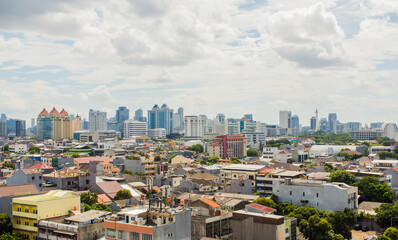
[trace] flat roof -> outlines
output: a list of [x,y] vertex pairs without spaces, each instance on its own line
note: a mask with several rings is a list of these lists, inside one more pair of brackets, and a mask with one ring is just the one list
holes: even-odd
[[250,171],[258,171],[266,167],[265,165],[260,165],[242,164],[232,164],[228,166],[226,166],[222,169],[227,170],[233,170]]
[[76,222],[82,223],[80,222],[86,222],[101,217],[112,214],[110,212],[95,210],[91,210],[77,215],[75,215],[64,219],[67,221]]
[[144,208],[140,208],[132,210],[124,213],[127,215],[138,215],[144,213],[148,211],[148,209]]

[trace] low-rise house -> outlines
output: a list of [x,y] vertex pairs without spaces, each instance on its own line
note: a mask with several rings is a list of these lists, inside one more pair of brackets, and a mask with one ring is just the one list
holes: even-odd
[[42,163],[37,163],[39,164],[36,164],[32,166],[28,167],[28,169],[36,169],[40,170],[43,174],[47,174],[53,172],[55,169],[54,168],[49,166]]
[[267,207],[259,204],[253,203],[250,204],[245,206],[245,210],[249,212],[254,212],[264,214],[274,214],[277,210],[273,208]]
[[224,187],[224,192],[229,193],[247,194],[251,194],[253,193],[252,186],[252,181],[248,179],[242,178],[238,179],[230,180]]
[[320,181],[299,180],[285,179],[273,179],[273,194],[275,194],[281,202],[289,202],[294,204],[297,206],[301,206],[305,205],[312,206],[319,210],[342,211],[346,208],[353,210],[357,209],[358,205],[358,187],[353,187],[343,183],[328,183]]
[[181,155],[179,155],[175,156],[175,157],[171,159],[171,164],[191,164],[192,160]]
[[297,220],[294,218],[286,218],[282,216],[245,211],[246,210],[241,210],[233,212],[232,221],[231,221],[233,240],[244,240],[249,239],[258,240],[266,238],[268,240],[284,240],[288,239],[295,240],[297,239]]
[[91,189],[92,186],[96,183],[96,179],[94,174],[87,172],[78,170],[74,170],[67,168],[65,168],[49,174],[43,174],[43,179],[48,183],[54,184],[57,189],[82,191]]
[[95,210],[91,210],[86,212],[79,214],[66,218],[61,222],[57,222],[49,220],[40,220],[38,224],[38,239],[60,239],[69,240],[67,239],[76,240],[95,240],[105,236],[104,221],[107,216],[111,214],[110,212]]
[[109,198],[114,199],[115,196],[118,191],[123,190],[123,188],[118,182],[114,181],[111,181],[107,182],[99,182],[94,185],[91,189],[92,191],[97,193],[100,194],[106,194]]
[[286,150],[282,150],[284,151],[280,151],[275,154],[274,153],[274,158],[275,162],[282,163],[288,163],[288,161],[293,159],[293,154]]
[[26,185],[22,185],[6,186],[0,187],[0,213],[5,213],[10,217],[12,217],[12,199],[16,197],[35,195],[40,194],[40,192],[38,188],[33,184],[24,184]]
[[43,186],[44,181],[42,178],[42,174],[40,170],[36,169],[19,169],[14,172],[12,176],[8,177],[6,180],[7,186],[21,185],[30,184],[34,184],[40,191],[42,188],[42,184]]

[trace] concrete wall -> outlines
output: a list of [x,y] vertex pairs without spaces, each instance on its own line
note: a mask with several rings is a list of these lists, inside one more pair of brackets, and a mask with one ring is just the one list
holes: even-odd
[[[18,169],[20,170],[15,171],[13,175],[6,180],[7,186],[21,185],[28,184],[33,184],[40,190],[42,189],[42,185],[43,181],[42,178],[42,174],[35,174],[29,175],[25,174],[22,170]],[[34,179],[31,178],[34,177]]]
[[125,170],[129,170],[133,172],[133,173],[138,172],[146,173],[145,172],[145,166],[141,164],[141,160],[127,160],[127,158],[124,162],[124,168]]
[[78,230],[77,239],[78,240],[96,240],[101,237],[105,235],[105,230],[103,221],[99,223],[89,224],[84,226],[80,226]]
[[183,211],[185,212],[176,213],[175,216],[175,222],[170,224],[162,225],[155,228],[154,229],[154,238],[152,239],[167,240],[173,239],[184,240],[190,240],[191,238],[191,212],[189,211]]
[[[278,236],[280,231],[278,225],[263,224],[254,222],[253,218],[249,217],[245,219],[240,221],[233,219],[231,223],[232,227],[233,237],[234,240],[244,240],[248,239],[257,240],[263,239],[272,240],[280,240],[285,239]],[[283,229],[284,231],[284,226]]]

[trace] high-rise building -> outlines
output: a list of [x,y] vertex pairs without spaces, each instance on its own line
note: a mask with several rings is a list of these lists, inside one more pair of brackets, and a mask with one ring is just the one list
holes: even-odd
[[329,126],[328,130],[331,132],[332,132],[336,133],[337,131],[337,114],[335,113],[329,113],[328,118]]
[[31,128],[33,129],[35,126],[35,118],[31,118]]
[[383,128],[383,126],[384,122],[376,122],[374,123],[370,123],[370,128],[372,129]]
[[0,121],[0,137],[5,138],[7,137],[7,126],[6,122],[4,122]]
[[345,131],[350,132],[359,131],[362,125],[360,122],[349,122],[347,123],[346,124]]
[[321,118],[320,122],[319,123],[319,127],[320,125],[319,130],[326,132],[327,130],[328,132],[328,120],[325,118]]
[[188,137],[203,137],[204,132],[205,134],[205,130],[206,124],[205,126],[206,121],[206,117],[203,115],[199,115],[201,116],[184,116],[185,136]]
[[70,114],[70,117],[71,121],[75,119],[75,118],[74,114]]
[[173,109],[171,109],[165,104],[162,105],[160,109],[157,104],[150,110],[148,110],[148,129],[151,129],[162,128],[166,129],[166,133],[167,135],[173,132]]
[[147,123],[138,121],[137,120],[129,119],[124,122],[124,134],[125,132],[124,138],[129,139],[130,137],[137,136],[143,136],[147,135]]
[[135,113],[134,120],[138,121],[142,121],[141,120],[143,117],[143,111],[141,108],[135,111]]
[[177,133],[180,132],[181,126],[181,122],[179,121],[180,117],[181,116],[177,113],[174,113],[173,116],[174,121],[173,122],[173,132]]
[[179,109],[178,107],[178,111],[180,126],[180,131],[183,131],[185,129],[184,124],[184,110],[181,106]]
[[116,120],[118,124],[118,131],[122,133],[123,136],[124,132],[124,121],[128,120],[129,118],[129,109],[123,106],[122,106],[117,109],[119,110],[116,110]]
[[217,113],[216,120],[219,122],[225,122],[226,116],[225,118],[225,114],[221,113],[219,113],[218,115]]
[[291,128],[293,128],[297,129],[298,132],[300,129],[299,117],[297,115],[293,115],[295,116],[292,116],[291,121],[292,122],[291,126],[292,124]]
[[44,108],[37,118],[37,129],[36,133],[39,140],[51,139],[58,140],[68,138],[72,138],[71,126],[71,122],[69,114],[63,109],[60,113],[54,107],[50,113]]
[[388,122],[383,125],[384,133],[384,137],[387,137],[391,139],[396,139],[397,135],[398,129],[397,125],[394,123]]
[[6,122],[7,121],[7,117],[6,114],[2,113],[4,114],[1,114],[0,121],[2,122]]
[[73,133],[79,131],[81,131],[83,128],[83,123],[80,116],[77,113],[77,116],[72,120],[71,121],[71,136],[73,136]]
[[253,114],[244,114],[243,118],[246,119],[247,119],[251,122],[253,122]]
[[292,127],[291,122],[291,111],[280,111],[279,114],[279,122],[280,128],[290,128]]
[[319,123],[318,119],[319,120],[318,116],[318,112],[317,108],[315,112],[316,122],[316,128],[315,126],[316,130],[317,132],[319,129]]
[[8,119],[6,123],[7,131],[7,135],[10,137],[25,137],[26,135],[26,125],[25,120],[17,119]]
[[90,109],[89,114],[89,131],[96,131],[103,130],[107,130],[107,114],[106,112],[102,112],[98,110],[94,110]]
[[310,120],[310,130],[312,131],[316,131],[316,117],[314,116],[312,116]]
[[89,130],[89,121],[87,121],[84,117],[82,124],[82,130]]

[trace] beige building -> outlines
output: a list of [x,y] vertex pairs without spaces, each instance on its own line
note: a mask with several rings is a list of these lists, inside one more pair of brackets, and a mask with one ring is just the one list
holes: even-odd
[[71,120],[69,115],[63,108],[61,112],[56,111],[55,106],[49,114],[45,108],[44,108],[40,114],[39,115],[37,119],[38,124],[40,123],[40,119],[45,118],[49,118],[51,119],[52,135],[52,139],[57,140],[68,138],[72,138],[71,129]]
[[211,157],[218,156],[225,159],[226,158],[230,159],[230,158],[234,157],[243,158],[247,156],[247,140],[243,135],[239,134],[236,134],[232,135],[221,135],[214,138],[212,142],[209,146],[209,156]]
[[244,210],[234,211],[233,213],[231,225],[232,225],[232,234],[234,240],[244,240],[248,239],[255,240],[265,239],[270,240],[284,240],[288,239],[295,240],[296,236],[297,220],[290,218],[285,218],[284,216],[280,216],[271,214],[266,214],[254,212],[248,212]]
[[71,131],[70,136],[73,137],[73,133],[77,131],[81,131],[82,129],[82,121],[80,116],[78,114],[74,120],[71,120],[71,124],[70,131]]

